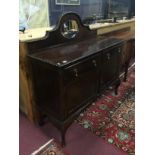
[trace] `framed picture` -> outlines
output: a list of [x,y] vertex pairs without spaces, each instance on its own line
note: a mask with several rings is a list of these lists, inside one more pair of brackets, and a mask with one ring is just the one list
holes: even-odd
[[56,0],[56,5],[80,5],[80,0]]

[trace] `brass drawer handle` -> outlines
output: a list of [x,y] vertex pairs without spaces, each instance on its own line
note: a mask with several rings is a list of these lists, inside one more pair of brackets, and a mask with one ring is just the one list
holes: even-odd
[[121,51],[120,47],[118,50],[118,53],[122,52]]
[[74,69],[75,77],[78,77],[78,70],[76,69]]
[[96,68],[97,65],[96,60],[93,60],[92,62]]
[[107,59],[110,60],[110,53],[107,53]]

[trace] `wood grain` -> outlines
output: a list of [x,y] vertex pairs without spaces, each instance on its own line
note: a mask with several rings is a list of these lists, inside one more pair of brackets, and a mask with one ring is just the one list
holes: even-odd
[[19,95],[20,99],[19,102],[20,106],[20,110],[25,113],[30,121],[35,122],[36,122],[37,118],[37,114],[35,106],[35,102],[33,94],[34,94],[33,92],[32,79],[31,81],[30,71],[28,67],[27,54],[27,48],[25,43],[21,43],[20,41],[19,46],[19,62],[19,87],[20,85],[19,92],[20,90]]

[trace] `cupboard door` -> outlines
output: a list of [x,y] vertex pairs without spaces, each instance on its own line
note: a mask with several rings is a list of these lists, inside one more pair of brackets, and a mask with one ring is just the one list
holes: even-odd
[[117,77],[118,77],[119,73],[120,64],[121,52],[121,48],[117,48],[119,47],[108,50],[106,53],[103,53],[101,65],[101,87],[103,87],[108,84],[108,83],[112,81]]
[[[65,86],[64,96],[68,115],[74,112],[81,106],[88,102],[90,100],[96,97],[97,92],[98,88],[99,77],[98,74],[98,59],[93,59],[90,61],[89,59],[88,61],[83,63],[76,66],[76,65],[71,68],[69,68],[67,76],[67,79],[71,79],[70,80],[70,82],[67,80],[67,84]],[[74,74],[71,74],[72,73]],[[74,78],[71,78],[72,77]]]

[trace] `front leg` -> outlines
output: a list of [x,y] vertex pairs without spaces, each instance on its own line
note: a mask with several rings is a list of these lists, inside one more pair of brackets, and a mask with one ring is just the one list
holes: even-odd
[[118,89],[121,83],[121,81],[122,80],[118,79],[117,80],[114,91],[116,96],[117,94],[118,96]]
[[61,131],[61,144],[63,148],[66,144],[66,136],[65,138],[66,134],[67,128],[62,128]]
[[125,67],[124,80],[122,81],[126,82],[127,78],[128,70],[130,61],[128,61],[125,63]]

